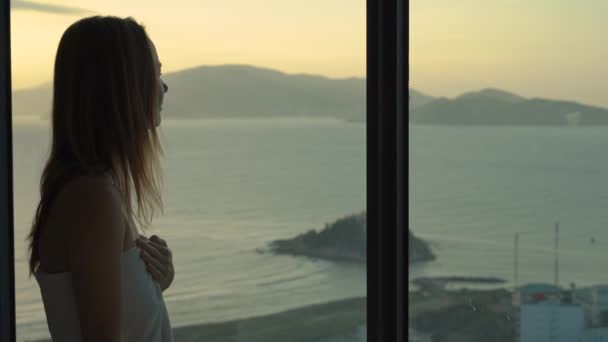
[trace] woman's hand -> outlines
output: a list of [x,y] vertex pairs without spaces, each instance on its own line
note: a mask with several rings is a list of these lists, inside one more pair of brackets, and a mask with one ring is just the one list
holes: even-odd
[[164,240],[155,235],[151,236],[148,240],[145,236],[141,235],[136,241],[137,246],[140,248],[140,255],[146,265],[147,271],[150,273],[154,280],[158,282],[162,290],[165,291],[171,284],[174,278],[174,269],[172,259],[172,253],[167,244]]

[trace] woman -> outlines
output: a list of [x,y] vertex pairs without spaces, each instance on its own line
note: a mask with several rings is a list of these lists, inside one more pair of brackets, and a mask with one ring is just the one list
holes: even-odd
[[35,275],[40,287],[50,332],[54,341],[103,341],[107,342],[172,341],[170,323],[162,294],[174,279],[171,252],[164,241],[155,236],[147,240],[137,232],[146,227],[157,209],[161,209],[159,157],[161,150],[156,128],[160,123],[160,110],[167,87],[160,78],[160,63],[154,46],[142,26],[131,19],[98,16],[83,19],[70,26],[62,36],[56,55],[52,112],[52,148],[41,178],[41,197],[29,236],[30,258],[30,272]]

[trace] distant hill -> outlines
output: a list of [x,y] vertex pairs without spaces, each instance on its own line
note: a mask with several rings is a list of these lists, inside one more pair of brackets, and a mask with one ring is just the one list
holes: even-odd
[[274,70],[242,65],[230,65],[228,66],[204,66],[169,74],[164,77],[165,81],[170,87],[165,108],[167,115],[193,117],[200,116],[239,117],[286,116],[331,117],[353,120],[365,120],[365,80],[357,78],[341,79],[330,79],[324,76],[295,74],[291,75]]
[[[163,113],[168,118],[217,118],[226,117],[230,118],[245,117],[331,117],[354,121],[364,121],[366,110],[366,81],[362,78],[334,79],[318,75],[288,74],[275,70],[246,65],[224,65],[220,66],[203,66],[165,74],[163,78],[170,88],[166,96]],[[50,113],[51,91],[50,84],[32,89],[14,91],[14,115],[44,115]]]
[[483,99],[491,101],[495,101],[507,103],[518,103],[524,101],[525,99],[524,97],[498,89],[492,88],[487,88],[479,91],[467,92],[459,96],[458,99],[463,100],[469,100],[473,101]]
[[410,88],[409,91],[409,105],[410,111],[416,108],[435,100],[435,98],[431,96]]
[[417,124],[442,125],[506,125],[539,126],[590,125],[608,125],[608,110],[604,108],[586,105],[575,102],[534,98],[526,98],[504,91],[496,89],[485,89],[480,91],[467,93],[452,99],[444,98],[438,98],[418,107],[413,108],[410,113],[410,122]]

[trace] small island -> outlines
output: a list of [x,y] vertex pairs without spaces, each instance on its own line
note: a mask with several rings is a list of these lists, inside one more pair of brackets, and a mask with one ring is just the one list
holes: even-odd
[[270,243],[270,249],[273,253],[296,255],[339,261],[358,263],[366,263],[367,255],[367,235],[366,212],[350,215],[339,219],[332,223],[325,225],[325,228],[317,232],[316,230],[310,230],[291,239],[277,240]]
[[[318,231],[312,229],[293,238],[272,241],[269,246],[272,253],[305,256],[315,258],[358,263],[366,263],[367,259],[367,216],[365,211],[360,213],[343,217],[331,223],[325,225],[324,229]],[[408,247],[409,253],[408,258],[409,264],[434,260],[435,256],[427,242],[417,238],[408,228]]]
[[408,258],[409,264],[434,260],[435,256],[432,252],[430,247],[427,242],[420,239],[413,235],[410,229],[408,229],[408,249],[409,253]]

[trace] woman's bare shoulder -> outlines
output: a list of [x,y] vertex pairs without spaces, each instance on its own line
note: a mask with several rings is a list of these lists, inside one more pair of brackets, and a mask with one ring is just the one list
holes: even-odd
[[[109,224],[105,229],[110,229],[114,228],[124,232],[123,208],[121,196],[116,188],[110,178],[103,176],[80,176],[67,183],[58,195],[55,201],[53,210],[54,214],[54,222],[68,228],[77,228],[81,226],[83,222],[99,217]],[[70,233],[69,229],[66,233]]]
[[102,176],[93,176],[86,175],[79,176],[67,183],[59,192],[55,202],[58,208],[69,207],[70,212],[76,208],[81,207],[88,207],[106,203],[107,202],[120,205],[121,201],[120,196],[116,188],[108,177]]
[[110,179],[99,176],[80,176],[71,180],[60,189],[50,208],[49,215],[41,234],[38,245],[42,269],[48,272],[60,272],[70,270],[69,251],[77,251],[79,245],[93,238],[106,237],[110,238],[108,247],[116,243],[120,246],[124,245],[124,238],[118,239],[127,235],[122,212],[121,197]]

